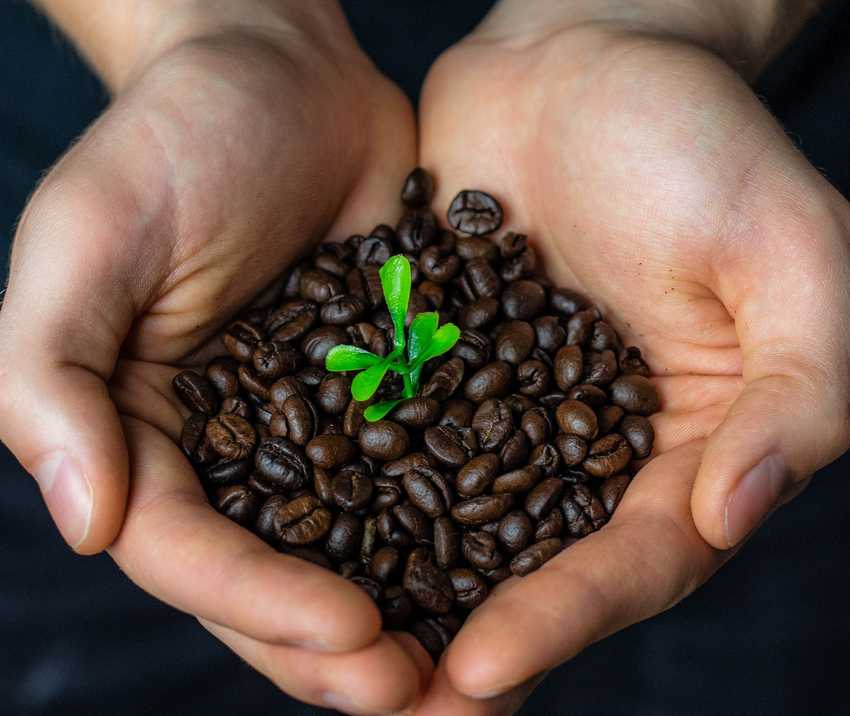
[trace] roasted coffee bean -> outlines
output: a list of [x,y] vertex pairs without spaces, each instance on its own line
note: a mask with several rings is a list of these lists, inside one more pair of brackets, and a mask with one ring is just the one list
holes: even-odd
[[462,541],[462,553],[467,562],[478,569],[487,570],[495,569],[502,564],[503,556],[499,550],[496,538],[492,535],[483,531],[471,531],[463,534]]
[[372,497],[373,485],[371,478],[365,474],[349,469],[340,471],[332,480],[332,493],[335,504],[342,510],[348,512],[355,512],[365,507],[370,501]]
[[317,366],[308,366],[297,373],[296,378],[308,388],[317,388],[327,374],[323,367]]
[[430,518],[434,519],[447,512],[453,502],[450,488],[445,478],[437,471],[429,467],[427,468],[417,468],[410,471],[403,477],[402,484],[411,503]]
[[360,573],[362,565],[357,559],[351,559],[339,564],[337,571],[344,579],[350,579]]
[[546,516],[537,523],[533,540],[537,542],[554,537],[560,537],[564,529],[564,513],[559,509],[552,509]]
[[397,630],[402,629],[407,626],[409,621],[413,614],[413,604],[410,597],[401,585],[394,585],[384,590],[381,609],[383,628],[386,630]]
[[424,249],[421,254],[419,265],[424,275],[430,280],[440,284],[445,283],[453,279],[459,272],[461,268],[461,259],[455,254],[445,255],[438,246],[433,245]]
[[284,404],[287,399],[293,396],[297,396],[305,399],[309,399],[309,392],[306,385],[295,376],[287,376],[273,383],[269,389],[270,400],[275,409],[282,412]]
[[550,291],[550,306],[558,315],[564,318],[569,318],[574,314],[582,310],[586,305],[584,299],[577,293],[568,289],[562,288],[558,288]]
[[436,664],[441,654],[449,644],[452,635],[443,627],[432,619],[426,620],[417,620],[410,626],[410,631],[416,638],[433,659]]
[[293,298],[297,296],[301,273],[304,267],[300,263],[287,270],[282,279],[281,284],[283,296],[287,298]]
[[608,515],[600,501],[585,485],[578,484],[566,487],[561,503],[561,508],[564,514],[567,532],[574,537],[583,537],[600,528],[607,522]]
[[316,391],[316,402],[319,408],[329,415],[339,415],[344,413],[351,399],[351,381],[345,375],[329,374],[323,378]]
[[467,260],[475,258],[483,258],[494,261],[498,259],[498,248],[490,239],[476,236],[459,235],[456,239],[456,249],[457,253],[462,259]]
[[596,408],[602,406],[607,399],[607,395],[604,390],[596,385],[592,385],[587,383],[582,383],[571,388],[567,394],[567,399],[581,401],[592,407]]
[[408,434],[404,428],[397,423],[387,420],[381,420],[373,423],[365,423],[360,430],[358,437],[358,442],[363,453],[370,457],[383,461],[394,460],[407,453],[410,443]]
[[568,345],[583,346],[588,342],[592,334],[595,321],[600,318],[599,312],[594,308],[590,308],[578,312],[572,315],[567,323],[567,337],[566,341]]
[[356,296],[347,294],[341,294],[333,297],[323,304],[320,311],[321,319],[325,324],[345,326],[350,325],[358,321],[365,312],[365,304],[364,300]]
[[318,304],[322,304],[326,302],[331,298],[342,293],[343,291],[342,283],[334,276],[320,269],[310,269],[302,272],[299,282],[299,293],[302,299],[313,301]]
[[458,315],[458,321],[461,327],[465,329],[480,329],[486,326],[495,320],[500,308],[500,303],[496,298],[486,296],[477,299],[463,306]]
[[508,471],[512,470],[525,463],[529,454],[530,446],[528,439],[524,431],[518,429],[506,442],[499,452],[499,456],[503,469]]
[[255,415],[253,407],[246,401],[239,397],[231,397],[223,399],[220,409],[220,413],[228,413],[236,415],[245,419],[250,422]]
[[505,398],[504,400],[515,414],[521,414],[538,406],[538,403],[527,396],[517,393],[512,393]]
[[585,471],[596,477],[607,478],[625,469],[632,457],[632,451],[626,439],[621,435],[614,433],[603,437],[591,444],[587,456],[581,465]]
[[480,530],[489,534],[496,535],[498,531],[499,521],[489,522],[485,524],[480,526]]
[[206,477],[210,483],[218,485],[228,485],[247,480],[251,474],[253,467],[253,461],[247,459],[233,460],[220,462],[207,468]]
[[501,300],[503,313],[510,319],[528,321],[536,317],[544,310],[546,302],[545,290],[537,281],[522,279],[508,284],[502,293]]
[[648,457],[651,453],[654,440],[654,430],[649,420],[643,416],[635,415],[630,415],[623,418],[620,424],[618,432],[624,436],[631,447],[636,458],[641,459]]
[[565,344],[566,336],[566,332],[556,316],[549,315],[540,317],[534,320],[533,325],[535,331],[536,341],[536,345],[549,353],[554,353]]
[[255,456],[255,466],[261,478],[265,481],[276,485],[285,490],[295,490],[303,486],[309,478],[310,470],[308,463],[300,449],[295,443],[285,438],[274,437],[263,440],[260,444]]
[[612,327],[604,321],[598,320],[594,325],[592,334],[589,341],[589,347],[594,351],[601,352],[607,349],[615,350],[618,345],[618,341],[616,333]]
[[443,425],[427,428],[424,433],[424,443],[429,453],[442,463],[454,467],[460,467],[469,461],[476,454],[476,439],[475,434],[471,428],[452,428],[448,426]]
[[348,335],[344,329],[338,326],[323,326],[313,330],[305,336],[301,343],[301,349],[310,365],[319,367],[324,366],[327,354],[334,346],[347,343]]
[[560,539],[556,538],[551,538],[536,543],[529,547],[513,558],[510,564],[510,568],[513,574],[517,576],[524,576],[538,569],[546,562],[557,555],[562,550],[562,543]]
[[617,426],[625,414],[625,412],[621,407],[612,405],[604,405],[596,410],[599,430],[599,434],[605,434],[613,431]]
[[248,394],[249,399],[253,398],[257,402],[266,403],[270,401],[270,392],[269,385],[258,376],[251,365],[243,364],[239,366],[238,373],[240,384]]
[[589,351],[584,354],[583,377],[584,382],[593,385],[605,386],[611,383],[617,375],[618,368],[616,356],[613,351],[606,349],[600,353]]
[[447,217],[451,227],[466,234],[477,236],[491,233],[499,229],[502,223],[503,215],[502,208],[496,199],[486,192],[473,190],[463,190],[454,198],[449,207]]
[[470,400],[479,403],[491,398],[497,398],[505,396],[510,390],[512,377],[510,365],[503,361],[495,361],[480,369],[467,380],[464,390],[465,397]]
[[527,495],[525,503],[525,509],[528,514],[536,520],[541,520],[548,514],[550,510],[556,506],[561,495],[564,484],[562,480],[552,477],[542,481]]
[[[291,441],[300,446],[306,445],[316,434],[316,414],[311,402],[307,399],[294,395],[286,399],[279,415],[272,418],[271,430],[275,436],[288,437]],[[278,434],[280,429],[275,429],[275,418],[282,418],[285,422],[286,434]]]
[[443,405],[443,412],[438,424],[456,428],[470,426],[476,407],[474,403],[464,399],[453,399],[446,401]]
[[204,377],[187,370],[179,373],[174,377],[172,384],[175,392],[183,404],[191,411],[211,416],[217,412],[219,404],[219,397],[213,385]]
[[334,275],[340,278],[344,278],[350,267],[346,262],[352,257],[353,252],[349,247],[342,243],[326,242],[319,247],[315,256],[314,263],[316,267]]
[[357,438],[360,430],[365,423],[364,412],[369,403],[367,402],[362,402],[351,399],[344,414],[342,423],[343,433],[350,438]]
[[603,505],[608,514],[611,515],[619,504],[627,488],[631,478],[626,474],[619,474],[606,479],[599,488],[600,497]]
[[427,397],[414,397],[402,401],[391,413],[391,419],[407,427],[421,429],[436,424],[440,410],[439,401]]
[[404,253],[418,253],[437,240],[438,230],[436,219],[433,213],[426,209],[409,211],[402,216],[396,229],[397,239]]
[[352,514],[343,512],[336,516],[330,529],[325,544],[325,551],[333,558],[339,560],[347,559],[355,554],[360,546],[362,537],[362,524],[359,518]]
[[417,290],[426,299],[429,304],[429,310],[436,310],[442,308],[445,298],[445,292],[442,286],[430,280],[425,280],[420,283]]
[[495,494],[475,497],[456,503],[451,510],[451,515],[458,523],[468,526],[479,526],[500,519],[510,508],[513,504],[512,494]]
[[512,511],[505,515],[499,523],[497,534],[499,540],[509,554],[515,554],[523,550],[530,542],[533,536],[534,530],[529,516],[524,511]]
[[307,443],[305,451],[307,457],[316,467],[332,470],[346,464],[356,457],[355,445],[344,435],[323,434],[314,438]]
[[[391,510],[385,509],[378,514],[376,523],[378,537],[388,544],[400,548],[409,547],[413,542],[413,536],[404,527]],[[422,528],[427,530],[427,526],[423,523]]]
[[376,581],[380,583],[385,584],[391,579],[401,563],[401,556],[399,552],[395,547],[389,546],[383,546],[373,556],[369,566],[369,576]]
[[531,489],[540,479],[540,471],[536,466],[526,465],[526,466],[503,474],[497,477],[492,486],[492,490],[494,494],[524,492]]
[[388,508],[400,503],[402,499],[403,495],[401,487],[395,479],[383,476],[376,476],[373,480],[373,492],[372,511],[377,512]]
[[238,362],[231,358],[221,357],[212,360],[207,366],[205,371],[205,375],[207,379],[222,399],[232,398],[236,396],[239,388],[238,374]]
[[223,514],[239,524],[246,526],[253,522],[260,505],[259,497],[245,485],[230,485],[218,489],[216,493],[216,508]]
[[582,377],[583,369],[583,357],[580,348],[572,345],[561,347],[557,352],[554,361],[554,378],[559,388],[563,391],[567,391],[580,382]]
[[493,268],[491,263],[483,258],[475,258],[466,262],[461,283],[464,291],[470,300],[485,298],[498,298],[503,282]]
[[216,453],[227,460],[242,460],[251,454],[256,444],[256,433],[254,428],[248,421],[234,414],[222,414],[207,422],[205,430],[206,436]]
[[233,358],[243,363],[251,360],[255,346],[266,336],[262,330],[246,321],[236,321],[228,327],[223,336],[223,340],[225,347]]
[[634,374],[617,378],[610,386],[609,390],[612,402],[621,407],[627,412],[643,416],[648,416],[658,411],[659,407],[659,401],[656,389],[648,379],[640,375]]
[[490,359],[491,346],[490,345],[490,339],[483,333],[474,329],[464,329],[452,351],[452,355],[462,359],[470,368],[477,369],[486,364]]
[[559,451],[550,443],[542,443],[533,449],[529,457],[529,464],[537,467],[543,477],[549,477],[553,476],[560,470],[562,463]]
[[531,359],[523,362],[518,366],[516,374],[517,378],[518,388],[521,394],[532,397],[537,397],[543,395],[550,388],[551,380],[551,370],[546,364],[539,360]]
[[464,374],[464,364],[461,359],[456,357],[450,359],[441,365],[432,375],[421,391],[421,397],[434,399],[439,402],[447,399],[453,394],[463,380]]
[[318,467],[314,467],[313,472],[313,491],[322,502],[326,505],[332,505],[334,501],[332,489],[332,476],[327,470]]
[[278,538],[284,545],[297,546],[309,544],[323,538],[330,529],[332,520],[332,513],[321,504],[315,496],[306,494],[289,501],[279,507],[274,517],[274,523]]
[[636,347],[627,347],[623,353],[619,360],[620,371],[625,375],[639,375],[648,378],[651,374],[649,368],[643,359],[640,349]]
[[[205,429],[208,417],[202,413],[193,413],[185,422],[181,432],[180,445],[185,455],[194,462],[202,464],[215,459],[217,455],[206,438]],[[205,447],[203,457],[199,449]]]
[[473,417],[471,426],[476,433],[479,447],[483,450],[490,452],[499,450],[505,443],[514,430],[511,412],[507,404],[500,400],[490,398],[479,405]]
[[418,208],[429,205],[433,195],[434,189],[433,179],[423,168],[417,167],[406,178],[401,191],[401,200],[404,205],[409,208]]
[[443,569],[449,569],[457,564],[461,556],[461,533],[456,523],[449,516],[441,516],[435,520],[433,529],[434,547],[436,562]]
[[485,453],[472,459],[461,468],[456,479],[456,487],[459,494],[468,497],[474,497],[483,494],[490,486],[495,479],[500,466],[500,461],[497,455],[490,453]]
[[273,340],[284,342],[292,341],[302,338],[313,326],[318,316],[319,310],[316,303],[301,299],[296,299],[283,304],[280,308],[272,312],[267,320],[266,325],[268,331]]
[[587,455],[588,449],[588,445],[586,441],[576,435],[572,435],[561,433],[556,436],[554,442],[566,467],[573,467],[581,464]]
[[403,585],[416,604],[427,611],[439,614],[447,614],[451,609],[455,600],[455,593],[451,581],[446,573],[435,564],[423,561],[416,561],[411,564],[410,559],[404,570]]
[[551,432],[552,426],[548,414],[544,408],[538,406],[524,412],[521,417],[520,422],[521,429],[525,432],[528,437],[530,444],[535,447],[547,441]]
[[501,259],[510,259],[515,257],[524,251],[529,243],[526,234],[512,232],[508,232],[501,237],[496,241]]
[[422,452],[408,453],[403,457],[387,462],[382,466],[381,471],[382,475],[393,478],[402,478],[407,472],[421,468],[429,468],[433,466],[432,462],[426,454]]
[[597,436],[598,426],[596,415],[592,409],[584,403],[574,400],[565,400],[557,407],[556,416],[558,424],[565,433],[575,435],[586,440],[592,440]]
[[264,426],[270,426],[274,412],[273,406],[269,403],[263,403],[256,406],[255,413],[257,421]]
[[565,393],[560,391],[553,391],[537,398],[537,402],[543,407],[548,410],[556,410],[560,403],[564,401],[567,397]]
[[252,356],[253,368],[259,379],[265,383],[271,382],[282,376],[291,374],[299,369],[301,362],[301,354],[289,345],[276,341],[262,341],[257,344]]
[[261,507],[255,523],[256,530],[263,539],[271,544],[277,543],[277,535],[275,527],[275,517],[278,511],[288,500],[281,494],[273,494],[265,500]]
[[535,334],[531,324],[524,321],[510,321],[502,325],[498,333],[495,344],[495,355],[497,359],[515,365],[522,363],[530,354],[535,342]]
[[360,575],[357,575],[350,578],[350,581],[362,589],[375,603],[379,601],[381,594],[381,585],[371,578]]
[[467,568],[457,568],[449,571],[448,575],[454,589],[457,606],[469,610],[476,608],[486,599],[488,592],[486,581],[478,572]]
[[537,265],[537,258],[535,250],[530,246],[526,246],[520,253],[511,258],[505,259],[502,263],[500,275],[505,282],[512,282],[531,275]]
[[394,506],[391,511],[396,520],[400,523],[404,530],[411,535],[417,544],[429,543],[433,543],[433,529],[432,525],[423,512],[414,506],[408,503]]

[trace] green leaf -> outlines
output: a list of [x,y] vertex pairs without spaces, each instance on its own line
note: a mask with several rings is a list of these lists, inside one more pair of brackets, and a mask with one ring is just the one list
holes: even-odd
[[380,420],[388,414],[402,399],[397,399],[393,400],[385,401],[367,407],[363,414],[365,419],[369,422],[374,422]]
[[325,367],[327,371],[339,372],[357,370],[368,368],[382,361],[381,357],[358,347],[349,345],[336,345],[328,353],[325,360]]
[[439,314],[436,312],[424,312],[416,315],[411,324],[409,330],[409,340],[407,348],[409,362],[413,363],[416,359],[427,347],[430,343],[437,329],[439,321]]
[[445,353],[453,347],[459,338],[460,334],[460,330],[454,323],[446,323],[437,330],[434,334],[431,341],[427,347],[411,365],[412,369],[419,368],[429,360]]
[[388,259],[379,272],[383,291],[387,307],[394,324],[394,346],[399,348],[404,346],[404,324],[408,306],[412,281],[410,263],[404,255],[394,255]]
[[378,388],[383,378],[390,366],[390,362],[386,358],[379,363],[370,367],[356,375],[352,382],[351,389],[351,393],[355,400],[364,401],[372,397]]

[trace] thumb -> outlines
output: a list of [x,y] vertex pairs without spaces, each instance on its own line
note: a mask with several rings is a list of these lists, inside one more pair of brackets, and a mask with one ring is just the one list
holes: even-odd
[[36,194],[21,220],[12,257],[9,284],[0,315],[0,437],[37,482],[47,506],[64,539],[79,553],[90,554],[108,547],[122,525],[128,485],[128,458],[121,425],[106,384],[133,316],[132,302],[117,276],[120,228],[110,224],[109,213],[103,211],[102,196],[95,191],[78,189],[49,178]]
[[814,472],[843,454],[850,440],[850,389],[848,371],[850,364],[850,300],[847,293],[849,259],[845,223],[835,219],[842,211],[812,221],[788,220],[764,234],[770,239],[755,239],[730,254],[719,295],[734,317],[741,348],[745,388],[709,439],[692,494],[692,510],[696,526],[704,538],[716,548],[727,549],[737,545],[774,510],[802,490]]

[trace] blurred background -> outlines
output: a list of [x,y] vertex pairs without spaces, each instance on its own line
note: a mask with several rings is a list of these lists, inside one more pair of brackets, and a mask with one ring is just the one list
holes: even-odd
[[[600,643],[550,674],[521,712],[525,716],[560,714],[652,716],[741,714],[782,716],[850,714],[850,612],[846,587],[850,554],[850,454],[820,473],[808,491],[774,517],[738,556],[702,590],[669,612]],[[223,713],[306,715],[326,712],[289,700],[212,638],[191,618],[153,600],[127,580],[106,556],[77,558],[61,540],[41,502],[36,485],[0,447],[0,713],[21,716],[52,714],[193,716]],[[107,104],[107,94],[60,35],[22,0],[0,0],[0,262],[4,278],[9,246],[17,218],[40,176]],[[805,154],[849,198],[850,194],[850,2],[829,2],[759,82],[758,91]],[[382,69],[416,99],[426,69],[442,50],[468,32],[488,10],[491,2],[436,0],[396,3],[385,0],[344,0],[355,33]]]

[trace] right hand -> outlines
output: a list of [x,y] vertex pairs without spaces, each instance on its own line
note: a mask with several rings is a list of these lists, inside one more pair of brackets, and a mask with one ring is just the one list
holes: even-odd
[[117,93],[110,108],[48,174],[26,208],[15,239],[9,284],[0,316],[0,437],[37,481],[60,532],[77,553],[90,554],[106,548],[128,576],[153,595],[194,616],[245,659],[298,699],[357,712],[399,711],[415,699],[422,670],[401,646],[407,637],[381,634],[378,610],[358,587],[330,572],[276,551],[211,509],[192,469],[176,445],[185,411],[176,401],[169,383],[179,367],[199,365],[213,337],[239,309],[255,300],[291,262],[325,236],[343,238],[345,229],[365,231],[400,211],[397,190],[416,157],[413,113],[400,91],[381,76],[358,48],[338,8],[322,4],[314,24],[261,27],[246,16],[240,27],[212,28],[206,17],[202,34],[184,38],[145,63]]

